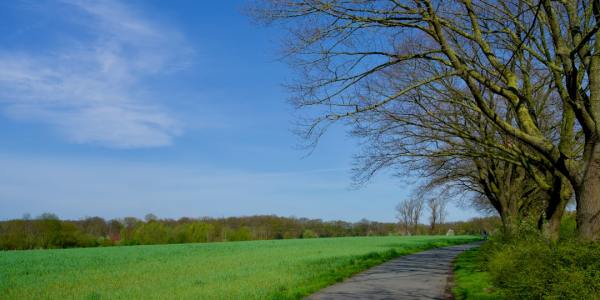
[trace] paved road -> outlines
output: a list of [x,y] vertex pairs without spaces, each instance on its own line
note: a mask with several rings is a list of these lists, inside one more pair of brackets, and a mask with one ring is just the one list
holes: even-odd
[[479,242],[469,244],[439,248],[397,258],[383,264],[370,269],[342,282],[326,288],[306,298],[311,300],[334,299],[448,299],[446,292],[448,277],[450,273],[453,259],[464,250],[479,246]]

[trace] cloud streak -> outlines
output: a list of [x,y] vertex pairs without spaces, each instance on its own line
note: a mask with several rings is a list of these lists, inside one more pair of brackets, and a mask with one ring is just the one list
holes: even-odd
[[134,148],[169,146],[175,137],[182,134],[182,127],[179,121],[153,98],[148,81],[165,73],[175,72],[185,67],[191,56],[191,51],[181,34],[165,26],[148,21],[130,7],[111,1],[78,1],[70,0],[60,2],[61,10],[54,10],[58,18],[69,15],[64,21],[68,28],[78,28],[62,32],[57,39],[63,41],[54,49],[47,51],[0,51],[0,103],[5,114],[20,121],[34,121],[50,125],[70,142],[95,144],[115,148]]

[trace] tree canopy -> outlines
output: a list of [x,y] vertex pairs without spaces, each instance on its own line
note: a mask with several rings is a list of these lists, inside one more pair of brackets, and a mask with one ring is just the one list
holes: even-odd
[[502,177],[506,180],[523,175],[526,183],[520,193],[524,199],[536,189],[546,196],[533,200],[542,205],[543,219],[551,232],[569,199],[574,195],[577,202],[577,221],[580,238],[597,240],[600,230],[600,42],[597,37],[600,26],[600,2],[596,0],[556,1],[513,0],[505,1],[481,0],[375,0],[267,0],[259,1],[252,10],[260,20],[282,26],[290,31],[285,44],[285,56],[298,72],[297,81],[290,84],[294,105],[302,111],[300,132],[313,145],[332,123],[341,122],[351,126],[353,133],[365,140],[364,152],[359,156],[357,179],[366,180],[380,169],[392,167],[404,171],[431,171],[432,166],[456,165],[447,183],[458,183],[470,178],[489,201],[494,201],[493,178]]

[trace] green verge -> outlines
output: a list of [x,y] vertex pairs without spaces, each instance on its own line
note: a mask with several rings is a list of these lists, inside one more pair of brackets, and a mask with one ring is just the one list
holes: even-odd
[[395,257],[435,247],[465,243],[479,239],[472,236],[418,236],[408,237],[389,236],[381,237],[318,238],[314,239],[166,245],[19,251],[0,251],[0,298],[5,299],[234,299],[298,299],[368,268]]
[[491,280],[490,274],[484,270],[484,259],[481,250],[478,248],[474,248],[460,254],[455,261],[454,273],[453,277],[454,281],[454,286],[452,290],[455,298],[459,300],[480,299],[484,300],[495,299],[503,299],[498,292],[493,290]]

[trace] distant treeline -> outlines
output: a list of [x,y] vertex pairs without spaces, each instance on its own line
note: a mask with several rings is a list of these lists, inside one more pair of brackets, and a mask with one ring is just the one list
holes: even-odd
[[[291,218],[268,215],[258,216],[219,218],[202,218],[160,219],[151,214],[146,216],[144,220],[132,217],[108,220],[98,217],[90,217],[79,220],[60,220],[56,215],[47,213],[34,219],[26,218],[0,222],[0,249],[7,250],[53,248],[88,247],[122,245],[135,245],[181,243],[190,243],[305,238],[355,236],[377,236],[398,234],[399,229],[396,223],[386,223],[364,220],[354,223],[339,221],[324,221],[319,219]],[[478,234],[483,230],[494,228],[499,221],[495,218],[479,218],[464,222],[446,223],[438,226],[435,232],[431,232],[425,224],[419,227],[418,234],[444,234],[451,228],[455,234]]]

